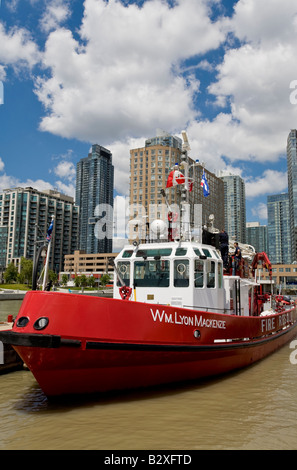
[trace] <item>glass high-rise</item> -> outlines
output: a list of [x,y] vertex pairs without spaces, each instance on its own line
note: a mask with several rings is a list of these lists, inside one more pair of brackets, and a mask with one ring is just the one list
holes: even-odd
[[[33,259],[34,255],[34,244],[36,235],[38,240],[45,240],[48,228],[51,222],[52,216],[54,217],[54,226],[52,236],[52,245],[50,259],[50,268],[57,273],[63,269],[65,254],[73,253],[77,246],[79,209],[74,204],[73,198],[52,190],[39,191],[30,187],[24,188],[19,188],[6,189],[0,193],[0,270],[4,270],[7,265],[12,262],[18,267],[22,257],[29,259]],[[37,235],[35,231],[36,227],[38,228]]]
[[267,232],[268,234],[267,226],[265,225],[261,226],[259,222],[248,222],[246,225],[247,239],[247,243],[255,248],[256,252],[268,252],[268,247]]
[[276,263],[287,264],[291,263],[291,247],[290,224],[289,198],[287,193],[267,196],[268,222],[268,248],[269,246],[268,254],[271,263],[276,264]]
[[289,213],[290,223],[291,248],[292,252],[291,261],[297,261],[297,130],[290,130],[287,140],[287,156],[288,178],[288,185],[289,207],[290,215]]
[[238,175],[231,174],[230,172],[220,171],[218,175],[224,182],[225,214],[225,230],[227,231],[230,238],[237,242],[246,243],[246,210],[245,187],[244,180]]
[[87,157],[82,159],[77,163],[76,182],[76,203],[80,208],[79,241],[79,248],[87,253],[112,253],[113,211],[114,168],[112,164],[112,155],[109,150],[97,144],[93,144]]

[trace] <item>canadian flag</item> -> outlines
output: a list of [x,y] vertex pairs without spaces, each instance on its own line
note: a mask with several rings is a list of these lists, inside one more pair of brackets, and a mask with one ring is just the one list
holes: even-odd
[[[173,187],[180,184],[184,184],[186,180],[184,175],[178,170],[174,170],[169,173],[166,188],[168,188]],[[193,185],[193,181],[190,179],[188,179],[189,192],[190,191],[192,191]]]
[[179,184],[181,184],[185,183],[185,178],[183,174],[178,170],[174,170],[169,173],[166,188],[167,188],[175,186]]

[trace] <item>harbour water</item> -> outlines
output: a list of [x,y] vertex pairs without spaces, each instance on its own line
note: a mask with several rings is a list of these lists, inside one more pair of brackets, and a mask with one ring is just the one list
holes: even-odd
[[[203,449],[218,450],[236,449],[245,450],[280,450],[297,449],[297,365],[291,360],[293,351],[289,343],[279,351],[251,367],[229,375],[211,380],[139,391],[80,397],[52,402],[47,400],[30,372],[25,369],[0,376],[0,450],[46,450],[50,449],[115,450],[199,450]],[[5,320],[8,313],[17,314],[21,301],[1,301],[0,306],[0,320]]]

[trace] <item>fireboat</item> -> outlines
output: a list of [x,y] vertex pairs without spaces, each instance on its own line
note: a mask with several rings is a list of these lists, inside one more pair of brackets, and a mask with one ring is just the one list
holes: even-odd
[[[242,245],[242,258],[239,264],[225,269],[218,245],[218,230],[211,224],[207,228],[196,231],[191,230],[187,209],[183,211],[184,217],[178,238],[174,236],[172,212],[168,206],[169,225],[167,241],[158,236],[164,231],[164,222],[158,219],[151,224],[156,238],[142,242],[136,241],[124,247],[114,261],[114,284],[113,299],[68,293],[33,290],[27,293],[11,330],[0,331],[0,341],[11,345],[30,370],[47,397],[74,394],[84,394],[155,386],[163,384],[184,382],[223,374],[246,367],[276,351],[297,335],[297,313],[295,302],[283,302],[283,298],[274,293],[270,261],[265,253],[256,253],[253,247]],[[185,208],[189,188],[188,165],[188,151],[185,138],[180,167],[183,171],[181,207]],[[259,267],[268,269],[271,281],[265,283],[256,275]]]

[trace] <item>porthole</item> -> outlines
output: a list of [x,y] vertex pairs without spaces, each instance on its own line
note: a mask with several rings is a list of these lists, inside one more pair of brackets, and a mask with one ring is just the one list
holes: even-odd
[[193,334],[196,339],[200,339],[201,335],[200,331],[198,330],[194,330],[194,333]]
[[20,327],[25,327],[28,323],[29,322],[29,318],[27,317],[20,317],[17,321],[16,326],[22,328]]
[[49,319],[46,317],[40,317],[39,319],[35,321],[34,326],[33,324],[34,329],[39,330],[45,329],[47,326],[49,322]]

